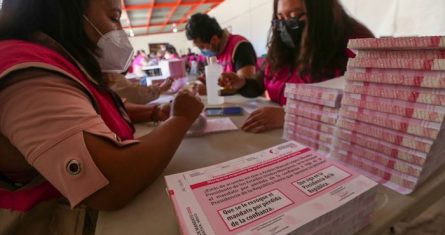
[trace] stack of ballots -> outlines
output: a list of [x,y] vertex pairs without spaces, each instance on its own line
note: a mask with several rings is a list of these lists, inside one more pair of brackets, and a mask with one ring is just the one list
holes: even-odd
[[287,84],[285,90],[285,95],[287,99],[284,129],[284,139],[296,141],[308,146],[322,154],[328,154],[331,150],[334,139],[334,133],[335,127],[338,117],[338,111],[340,106],[345,80],[341,77],[319,83],[309,84]]
[[445,163],[445,132],[443,126],[445,111],[445,37],[408,37],[404,38],[361,39],[350,41],[348,47],[358,52],[357,57],[349,61],[345,78],[347,82],[344,92],[340,114],[335,133],[336,139],[331,156],[349,164],[358,169],[364,174],[392,189],[404,194],[412,193],[418,186]]
[[178,219],[181,234],[266,235],[304,234],[309,235],[353,235],[371,222],[371,215],[376,206],[377,183],[364,176],[360,175],[344,166],[321,156],[309,148],[296,142],[292,141],[259,152],[218,164],[182,173],[166,176],[167,191]]

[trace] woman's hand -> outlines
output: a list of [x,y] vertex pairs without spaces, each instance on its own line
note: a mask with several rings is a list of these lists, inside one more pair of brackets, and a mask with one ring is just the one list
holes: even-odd
[[164,104],[158,107],[152,115],[152,121],[156,121],[156,122],[168,120],[167,119],[170,117],[171,107],[170,103],[166,104]]
[[193,92],[198,94],[202,96],[206,96],[207,94],[206,85],[198,81],[193,84],[192,89]]
[[257,110],[250,115],[242,127],[242,130],[247,131],[245,132],[259,133],[274,129],[277,129],[283,127],[285,113],[283,107],[264,107]]
[[201,113],[204,107],[204,105],[198,96],[187,90],[183,90],[178,93],[178,94],[173,101],[171,110],[172,110],[171,116],[174,117],[183,117],[187,119],[190,123],[190,125],[196,120]]
[[240,78],[236,73],[222,73],[218,81],[219,86],[223,87],[226,89],[238,90],[242,88],[246,84],[246,80],[244,78]]

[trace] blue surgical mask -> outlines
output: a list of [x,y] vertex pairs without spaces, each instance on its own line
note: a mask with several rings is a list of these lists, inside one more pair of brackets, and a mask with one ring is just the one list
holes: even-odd
[[202,49],[204,50],[201,50],[201,54],[202,54],[207,57],[212,57],[217,56],[217,53],[211,50],[206,49]]

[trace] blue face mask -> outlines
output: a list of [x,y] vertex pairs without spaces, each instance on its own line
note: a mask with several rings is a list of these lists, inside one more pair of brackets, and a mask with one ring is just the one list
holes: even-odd
[[207,57],[212,57],[217,56],[217,53],[211,50],[206,49],[202,49],[204,50],[201,50],[201,54],[202,54]]

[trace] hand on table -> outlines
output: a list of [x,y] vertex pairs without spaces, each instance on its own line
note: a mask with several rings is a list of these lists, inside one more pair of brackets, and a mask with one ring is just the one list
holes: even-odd
[[259,133],[274,129],[277,129],[283,127],[285,113],[283,107],[264,107],[257,110],[250,115],[242,126],[242,130],[247,131],[245,132]]

